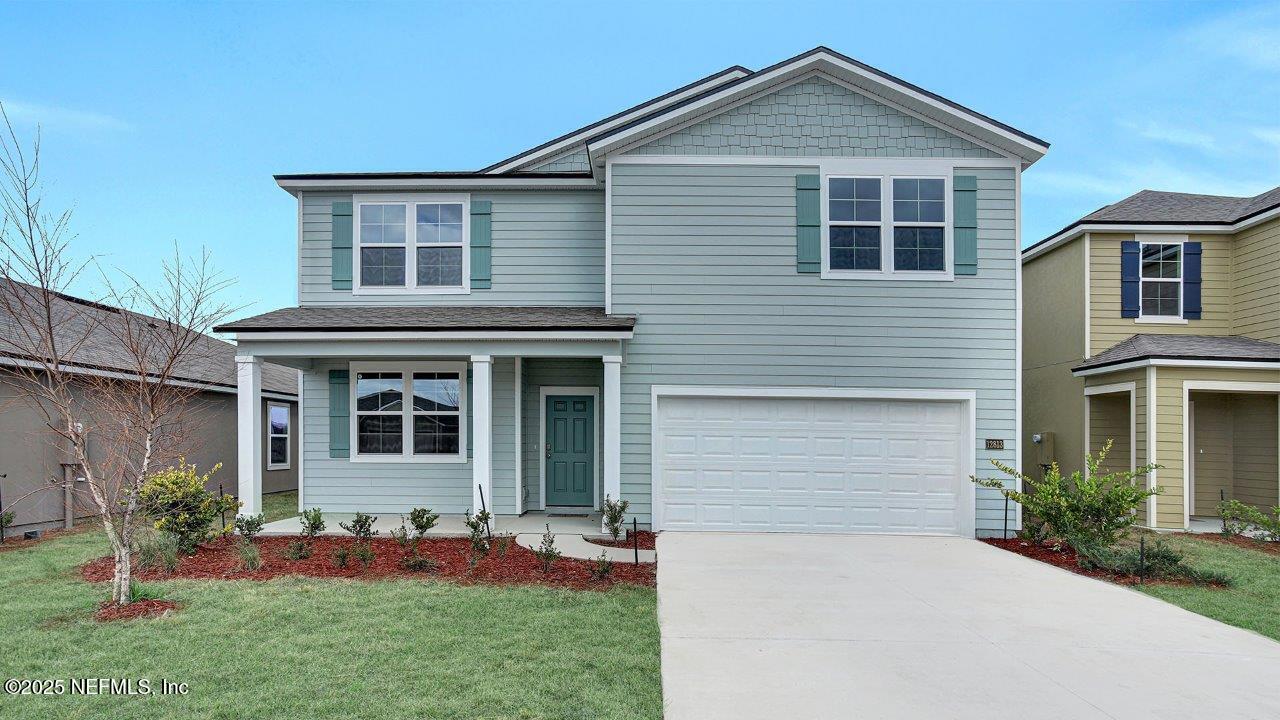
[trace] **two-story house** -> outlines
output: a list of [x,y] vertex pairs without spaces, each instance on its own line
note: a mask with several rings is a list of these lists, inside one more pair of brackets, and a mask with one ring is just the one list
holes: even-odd
[[1215,516],[1220,499],[1231,498],[1268,508],[1280,503],[1280,249],[1280,187],[1254,197],[1222,197],[1145,190],[1086,216],[1023,252],[1025,286],[1024,417],[1029,441],[1024,447],[1024,467],[1057,461],[1068,470],[1081,468],[1085,451],[1096,453],[1109,438],[1113,441],[1109,469],[1132,469],[1149,464],[1161,465],[1146,481],[1163,489],[1142,511],[1143,522],[1155,528],[1190,528],[1197,517]]
[[[1019,214],[1020,173],[1047,152],[1047,142],[824,47],[759,70],[732,67],[478,171],[279,175],[276,182],[298,199],[299,305],[229,324],[239,343],[241,402],[257,397],[263,361],[303,370],[301,505],[332,511],[393,514],[421,505],[449,514],[487,507],[498,516],[592,512],[608,497],[629,500],[631,517],[654,529],[936,533],[971,536],[1018,523],[996,492],[973,486],[968,477],[992,458],[1015,464],[1020,457]],[[258,475],[246,461],[240,490],[248,513],[257,509]],[[246,427],[240,457],[256,457],[257,430]],[[260,422],[246,409],[241,424]]]

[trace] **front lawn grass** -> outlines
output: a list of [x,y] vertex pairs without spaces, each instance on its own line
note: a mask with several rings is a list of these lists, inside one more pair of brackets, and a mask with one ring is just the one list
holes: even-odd
[[465,587],[431,580],[355,581],[286,578],[270,581],[179,581],[147,583],[146,589],[184,606],[170,617],[97,624],[90,616],[108,588],[81,581],[77,566],[108,551],[99,533],[86,531],[0,555],[0,678],[149,678],[157,686],[161,678],[190,684],[188,696],[118,697],[3,697],[5,718],[389,718],[659,718],[662,713],[655,590],[622,586],[606,592],[579,592],[530,587]]
[[262,512],[264,516],[264,521],[268,523],[296,516],[299,514],[298,507],[298,495],[296,490],[291,491],[262,495]]
[[[1193,567],[1224,573],[1232,579],[1232,587],[1226,588],[1161,584],[1134,586],[1138,590],[1194,612],[1280,640],[1280,557],[1262,551],[1237,547],[1186,534],[1154,536],[1185,555],[1185,562]],[[1154,537],[1148,535],[1148,544]]]

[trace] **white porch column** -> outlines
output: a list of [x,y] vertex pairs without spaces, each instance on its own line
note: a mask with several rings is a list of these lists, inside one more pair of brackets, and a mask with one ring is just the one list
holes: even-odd
[[473,429],[473,474],[472,489],[473,499],[471,513],[478,513],[481,508],[481,490],[483,490],[484,505],[491,513],[495,512],[492,490],[492,355],[474,355],[470,358],[472,363]]
[[620,500],[620,420],[621,416],[620,397],[621,356],[605,356],[602,358],[604,369],[604,395],[602,403],[603,419],[603,482],[605,495],[615,501]]
[[237,394],[238,498],[242,503],[239,513],[243,515],[253,515],[261,512],[263,450],[262,361],[259,357],[236,356],[237,380]]

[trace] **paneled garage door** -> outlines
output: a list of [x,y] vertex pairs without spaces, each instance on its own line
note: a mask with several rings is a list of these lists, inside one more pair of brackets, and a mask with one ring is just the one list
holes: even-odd
[[964,402],[887,399],[828,399],[793,397],[697,397],[657,395],[654,429],[655,527],[671,530],[732,530],[751,531],[912,533],[972,535],[974,509],[968,469],[964,467],[968,407]]

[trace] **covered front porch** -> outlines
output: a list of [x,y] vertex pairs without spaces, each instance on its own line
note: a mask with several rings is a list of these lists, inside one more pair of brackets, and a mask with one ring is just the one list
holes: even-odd
[[[334,308],[297,308],[237,323],[239,396],[242,407],[261,393],[261,363],[270,362],[298,368],[301,378],[299,509],[317,508],[340,520],[360,512],[376,516],[383,533],[400,526],[400,516],[419,506],[441,514],[438,534],[465,534],[462,515],[484,509],[492,513],[494,532],[540,532],[549,521],[568,533],[601,532],[600,510],[606,497],[620,498],[621,403],[620,380],[624,340],[630,336],[633,319],[608,317],[598,308],[340,308],[350,314],[344,325],[307,330],[318,309],[333,315]],[[263,430],[258,417],[240,414],[240,498],[246,515],[260,511],[261,477],[249,460],[262,452]],[[269,532],[295,531],[295,519],[273,524]]]
[[[1218,503],[1231,498],[1266,509],[1280,505],[1280,345],[1247,339],[1215,338],[1209,343],[1193,336],[1149,343],[1129,343],[1137,346],[1137,357],[1099,355],[1072,372],[1085,380],[1085,446],[1095,455],[1109,439],[1114,443],[1104,467],[1110,470],[1132,469],[1153,463],[1160,466],[1146,477],[1147,484],[1162,490],[1139,512],[1144,525],[1159,529],[1222,528],[1218,518]],[[1215,348],[1232,356],[1204,357]],[[1185,357],[1185,352],[1200,352],[1200,358]]]

